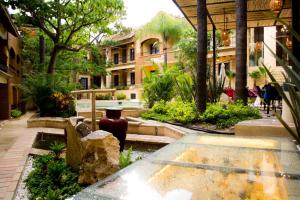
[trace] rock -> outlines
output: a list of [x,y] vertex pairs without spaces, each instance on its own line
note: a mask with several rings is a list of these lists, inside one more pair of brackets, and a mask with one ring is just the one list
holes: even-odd
[[93,131],[89,128],[89,126],[82,122],[80,122],[76,125],[75,130],[76,128],[76,132],[80,138],[86,137],[88,135]]
[[92,184],[96,182],[100,179],[102,179],[114,173],[119,170],[119,142],[111,133],[104,131],[95,131],[85,137],[81,139],[81,159],[80,170],[79,183],[84,184]]

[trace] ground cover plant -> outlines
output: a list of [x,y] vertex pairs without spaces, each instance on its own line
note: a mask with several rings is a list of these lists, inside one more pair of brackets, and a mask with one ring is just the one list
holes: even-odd
[[34,169],[29,175],[25,181],[26,182],[26,186],[30,194],[29,197],[30,200],[34,200],[38,199],[43,200],[56,200],[65,199],[80,191],[83,188],[77,183],[78,179],[78,172],[73,171],[71,168],[67,166],[65,160],[60,156],[65,146],[63,144],[55,143],[51,147],[51,153],[44,155],[36,157],[33,164]]
[[17,118],[21,116],[22,114],[22,112],[21,111],[17,109],[13,109],[12,111],[11,109],[11,117],[13,118]]
[[146,119],[152,119],[164,122],[176,122],[184,124],[190,124],[196,122],[203,122],[212,124],[217,126],[217,128],[226,128],[232,126],[241,121],[253,119],[257,119],[261,118],[259,110],[250,106],[246,106],[240,103],[224,105],[216,103],[217,104],[208,104],[206,111],[202,114],[198,115],[196,111],[195,103],[192,102],[190,103],[178,100],[173,102],[167,102],[161,101],[155,104],[151,109],[141,115]]

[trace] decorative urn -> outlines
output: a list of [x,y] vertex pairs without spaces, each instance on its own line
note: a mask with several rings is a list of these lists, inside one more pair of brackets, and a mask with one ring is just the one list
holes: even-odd
[[99,123],[99,129],[102,130],[112,133],[119,141],[120,143],[120,151],[123,151],[125,145],[126,135],[128,127],[128,122],[125,118],[121,117],[122,109],[120,108],[110,108],[106,109],[106,116],[101,119]]

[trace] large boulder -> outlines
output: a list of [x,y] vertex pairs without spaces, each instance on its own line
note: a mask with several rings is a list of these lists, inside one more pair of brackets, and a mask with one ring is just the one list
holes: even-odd
[[114,173],[119,170],[119,141],[111,133],[104,131],[95,131],[85,137],[81,139],[82,151],[80,169],[79,183],[88,184],[92,184],[96,182],[100,179],[102,179]]

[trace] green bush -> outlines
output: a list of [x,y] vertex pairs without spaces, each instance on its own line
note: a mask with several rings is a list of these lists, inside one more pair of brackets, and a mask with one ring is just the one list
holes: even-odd
[[39,74],[31,74],[26,76],[23,82],[20,87],[23,91],[26,100],[31,99],[38,108],[40,112],[40,116],[67,117],[73,116],[75,113],[75,106],[73,97],[69,93],[76,88],[76,85],[68,82],[65,77],[59,75]]
[[112,100],[112,95],[109,93],[105,94],[97,94],[96,96],[96,100]]
[[195,104],[193,103],[189,103],[181,101],[167,102],[161,101],[154,104],[154,105],[150,110],[142,114],[142,117],[146,119],[153,119],[164,122],[171,121],[186,124],[194,122],[198,120],[198,116],[196,110]]
[[17,109],[13,109],[12,111],[11,109],[11,117],[16,118],[20,117],[22,114],[22,112],[21,111]]
[[253,119],[257,119],[261,118],[261,116],[259,110],[250,106],[244,106],[244,105],[240,103],[235,103],[237,104],[220,105],[222,104],[209,104],[206,110],[203,114],[202,117],[205,122],[213,124],[216,124],[218,128],[224,128],[232,126],[237,123],[241,121]]
[[55,144],[51,147],[57,151],[49,154],[36,157],[33,164],[34,169],[29,175],[25,181],[27,187],[30,194],[29,197],[30,200],[40,199],[44,200],[53,199],[65,199],[80,191],[82,189],[78,183],[78,172],[75,172],[67,166],[65,160],[56,156],[60,155],[62,150],[63,145]]
[[125,100],[127,98],[126,94],[122,93],[120,93],[116,95],[117,100]]

